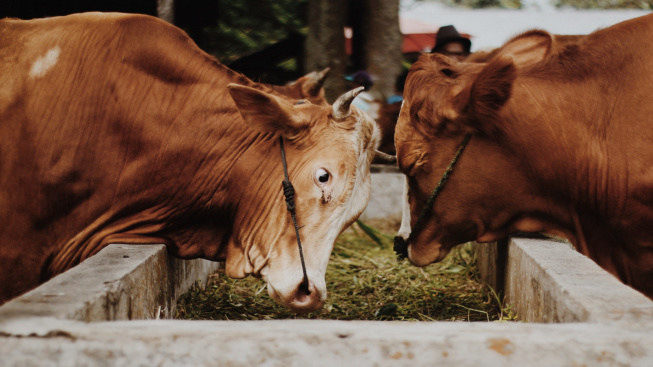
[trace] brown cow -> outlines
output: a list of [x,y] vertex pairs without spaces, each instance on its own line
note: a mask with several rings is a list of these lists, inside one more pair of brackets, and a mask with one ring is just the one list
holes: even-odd
[[[412,263],[422,266],[442,259],[454,245],[471,240],[491,242],[517,232],[544,232],[567,237],[578,250],[621,279],[653,298],[653,125],[650,120],[653,115],[653,57],[653,14],[597,31],[557,51],[554,38],[545,32],[535,31],[514,38],[503,47],[502,53],[486,64],[457,63],[438,55],[423,55],[412,67],[407,83],[404,103],[397,126],[395,140],[400,168],[407,175],[410,224],[415,227],[418,214],[466,135],[471,133],[471,139],[432,208],[424,218],[422,230],[411,234],[406,254]],[[411,229],[404,226],[399,234],[405,238]]]
[[[350,104],[357,92],[348,92],[330,107],[286,98],[235,73],[198,48],[181,30],[151,16],[90,13],[30,21],[2,20],[0,26],[0,223],[0,303],[20,294],[88,258],[110,243],[163,243],[177,257],[226,261],[226,272],[233,277],[257,276],[267,281],[269,294],[283,305],[300,312],[321,308],[326,297],[325,270],[335,238],[363,212],[371,192],[369,169],[379,137],[375,123]],[[295,202],[309,283],[305,288],[295,231],[282,192],[283,173],[279,137],[283,137],[290,179],[296,190]]]

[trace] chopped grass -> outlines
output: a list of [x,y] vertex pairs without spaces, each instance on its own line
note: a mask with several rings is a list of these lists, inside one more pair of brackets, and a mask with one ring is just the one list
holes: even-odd
[[236,280],[228,278],[221,270],[211,276],[205,289],[195,286],[178,300],[177,319],[230,320],[305,319],[374,320],[432,321],[438,320],[457,321],[480,321],[513,320],[517,317],[512,314],[510,308],[502,306],[500,297],[490,288],[479,281],[475,265],[476,257],[473,245],[469,243],[456,247],[442,262],[422,268],[414,267],[405,260],[398,262],[392,248],[392,238],[398,227],[397,221],[384,221],[358,222],[340,236],[333,249],[326,275],[328,294],[327,301],[323,309],[303,315],[298,315],[276,304],[268,295],[264,281],[252,278]]

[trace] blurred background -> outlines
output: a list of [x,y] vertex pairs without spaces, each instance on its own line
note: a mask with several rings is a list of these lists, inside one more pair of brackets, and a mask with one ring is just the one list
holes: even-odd
[[343,77],[364,69],[373,81],[373,91],[377,99],[384,100],[398,93],[397,81],[421,52],[430,52],[434,45],[439,27],[453,24],[461,36],[471,40],[471,51],[488,50],[498,47],[512,36],[529,29],[538,28],[557,34],[585,34],[620,21],[649,13],[652,8],[653,0],[103,0],[0,0],[0,16],[26,19],[55,16],[90,11],[142,13],[157,16],[185,30],[199,46],[225,64],[256,81],[274,84],[284,84],[312,71],[330,67],[331,72],[325,84],[327,99],[331,102],[341,93],[351,88],[351,84]]

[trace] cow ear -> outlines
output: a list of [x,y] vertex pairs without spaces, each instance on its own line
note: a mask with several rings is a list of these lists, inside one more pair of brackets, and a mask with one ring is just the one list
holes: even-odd
[[513,83],[516,77],[516,68],[511,58],[498,58],[490,62],[479,72],[468,91],[461,92],[461,101],[463,98],[468,100],[467,104],[465,108],[468,116],[466,120],[475,129],[490,135],[496,134],[497,127],[494,123],[501,107],[507,102],[511,95]]
[[497,54],[497,58],[504,57],[510,57],[514,60],[514,64],[518,67],[523,67],[537,63],[545,59],[547,55],[551,52],[553,43],[553,37],[547,32],[539,30],[532,30],[517,36],[508,41],[502,46]]
[[[441,54],[423,54],[413,67],[406,82],[405,97],[408,102],[410,118],[418,129],[424,134],[435,136],[445,131],[458,130],[461,126],[452,122],[460,117],[468,101],[469,89],[470,83],[468,78],[463,77],[464,71],[460,64]],[[422,88],[426,84],[430,88]]]
[[310,121],[303,112],[296,110],[291,102],[281,97],[252,88],[235,84],[229,84],[228,87],[229,92],[246,124],[253,129],[262,132],[278,132],[286,138],[291,139],[295,138],[297,134],[308,126]]
[[325,81],[330,71],[330,68],[326,68],[320,71],[314,71],[310,73],[303,77],[301,88],[302,88],[302,94],[307,97],[319,97],[323,92],[322,88]]

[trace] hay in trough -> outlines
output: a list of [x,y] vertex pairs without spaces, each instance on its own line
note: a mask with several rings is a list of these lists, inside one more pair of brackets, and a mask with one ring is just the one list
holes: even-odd
[[514,319],[508,307],[502,307],[499,297],[486,285],[479,281],[475,265],[476,257],[473,244],[465,244],[454,248],[444,261],[421,268],[410,265],[407,260],[398,262],[392,248],[392,238],[398,227],[397,221],[385,221],[366,223],[358,222],[340,236],[333,249],[326,275],[328,295],[324,309],[303,315],[298,315],[278,305],[268,296],[265,282],[250,277],[238,280],[230,279],[221,271],[212,275],[203,290],[197,285],[179,299],[177,307],[177,319],[227,320],[303,319],[378,320],[433,321],[437,320],[456,321],[488,321]]

